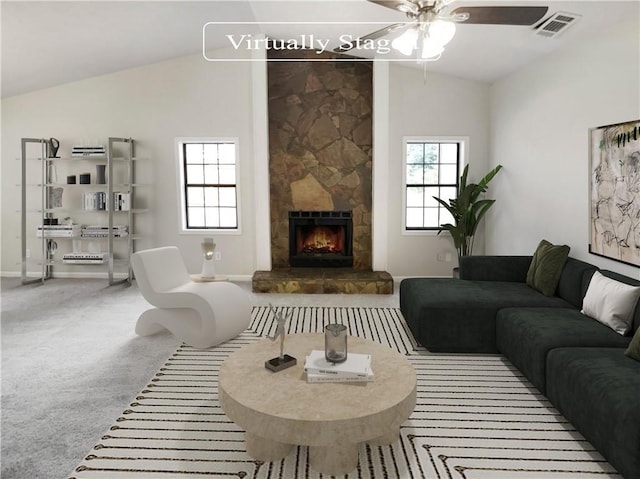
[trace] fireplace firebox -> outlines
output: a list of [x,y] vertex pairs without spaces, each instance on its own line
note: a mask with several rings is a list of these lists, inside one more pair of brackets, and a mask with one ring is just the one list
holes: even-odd
[[353,224],[351,211],[289,211],[289,261],[291,267],[353,267]]

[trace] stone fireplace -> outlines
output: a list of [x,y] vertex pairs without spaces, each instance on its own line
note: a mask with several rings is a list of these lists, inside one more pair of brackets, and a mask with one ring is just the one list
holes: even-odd
[[322,53],[308,50],[288,51],[269,50],[267,67],[268,92],[271,271],[255,271],[252,281],[253,292],[270,293],[349,293],[392,294],[393,278],[385,271],[372,271],[372,129],[373,65],[371,61],[353,61],[352,57],[326,52]]
[[353,233],[352,220],[352,215],[350,211],[290,211],[289,216],[289,262],[292,267],[353,267],[352,240]]
[[[291,267],[289,231],[289,212],[351,212],[352,232],[352,246],[350,267],[359,270],[372,270],[371,214],[372,204],[372,63],[357,61],[332,61],[339,54],[310,51],[285,52],[269,50],[267,58],[281,60],[268,62],[269,160],[270,186],[271,255],[273,270]],[[287,59],[313,58],[316,61],[281,61]]]

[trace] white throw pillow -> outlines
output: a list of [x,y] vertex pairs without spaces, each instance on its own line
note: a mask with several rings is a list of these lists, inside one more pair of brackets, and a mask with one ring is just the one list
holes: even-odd
[[633,320],[634,311],[640,295],[640,287],[635,287],[609,278],[596,271],[592,278],[583,301],[582,313],[595,319],[609,327],[619,334],[624,335],[630,330]]

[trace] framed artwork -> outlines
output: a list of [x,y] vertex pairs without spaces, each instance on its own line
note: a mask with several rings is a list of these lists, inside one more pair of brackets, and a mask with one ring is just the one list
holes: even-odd
[[590,239],[589,249],[590,253],[640,267],[640,120],[593,128],[589,129],[590,153]]

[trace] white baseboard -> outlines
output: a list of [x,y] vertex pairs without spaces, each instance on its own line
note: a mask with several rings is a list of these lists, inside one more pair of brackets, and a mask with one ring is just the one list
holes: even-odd
[[451,276],[432,276],[422,275],[419,275],[415,276],[393,276],[394,282],[398,283],[405,279],[424,278],[447,278],[451,279],[453,277]]
[[[108,273],[102,272],[57,272],[52,275],[52,278],[56,278],[67,279],[71,278],[84,279],[108,279]],[[21,278],[21,272],[12,272],[0,272],[0,277],[14,278]],[[28,272],[27,275],[30,278],[41,278],[41,272]],[[125,279],[127,275],[123,274],[114,274],[114,279]]]
[[0,277],[12,278],[13,277],[20,277],[21,275],[21,273],[20,272],[10,271],[9,272],[1,271],[0,273]]
[[[72,279],[108,279],[108,274],[104,272],[88,272],[55,272],[51,278]],[[230,281],[252,281],[252,275],[226,275]],[[0,277],[13,278],[20,278],[22,273],[14,271],[4,271],[0,273]],[[39,278],[41,274],[38,270],[38,272],[28,272],[28,278]],[[114,279],[120,280],[127,277],[123,274],[114,274]]]
[[248,282],[252,281],[252,275],[226,275],[230,281]]

